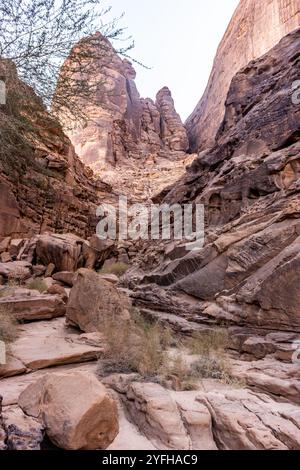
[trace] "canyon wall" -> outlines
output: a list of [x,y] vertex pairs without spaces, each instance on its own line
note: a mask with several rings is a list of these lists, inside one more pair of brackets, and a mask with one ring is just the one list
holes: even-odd
[[287,34],[300,26],[300,0],[242,0],[236,10],[218,49],[208,84],[203,96],[186,123],[190,143],[190,147],[193,152],[204,150],[214,144],[216,134],[224,116],[225,109],[224,105],[231,81],[234,75],[251,61],[263,55],[275,45]]
[[[186,252],[180,245],[166,250],[166,260],[155,272],[147,276],[144,281],[164,286],[171,295],[180,292],[199,299],[194,318],[200,318],[208,322],[221,321],[260,328],[294,331],[300,332],[299,297],[298,289],[300,270],[299,258],[300,228],[299,216],[300,210],[299,187],[300,167],[300,109],[299,100],[293,100],[293,84],[300,76],[300,27],[281,40],[279,44],[259,59],[250,63],[236,75],[232,81],[227,98],[225,117],[214,147],[200,154],[194,161],[181,181],[177,182],[165,197],[164,202],[185,204],[190,203],[205,204],[205,247],[193,252]],[[177,305],[172,307],[179,315],[192,317],[186,306],[180,313]]]
[[[16,238],[46,231],[70,232],[83,236],[87,236],[94,232],[96,221],[96,208],[100,201],[111,196],[112,188],[93,176],[93,171],[85,167],[76,154],[70,141],[63,131],[59,123],[52,118],[32,89],[19,80],[14,66],[10,61],[0,60],[0,76],[5,79],[7,91],[7,105],[0,105],[0,154],[0,237],[11,236]],[[23,139],[24,131],[27,136]]]

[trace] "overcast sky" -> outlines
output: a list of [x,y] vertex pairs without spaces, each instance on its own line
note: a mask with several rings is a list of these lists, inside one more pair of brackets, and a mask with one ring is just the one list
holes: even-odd
[[136,65],[137,74],[137,85],[141,96],[154,99],[158,90],[164,86],[168,86],[172,92],[176,107],[184,121],[191,113],[199,100],[206,86],[217,47],[240,0],[103,0],[103,5],[112,5],[112,12],[116,17],[125,11],[125,16],[121,24],[128,26],[128,32],[133,36],[136,46],[132,55],[152,69],[147,71]]

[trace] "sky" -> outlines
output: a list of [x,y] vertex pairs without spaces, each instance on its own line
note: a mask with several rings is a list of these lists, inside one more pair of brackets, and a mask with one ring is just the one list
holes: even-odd
[[125,16],[119,24],[128,28],[128,32],[133,38],[135,42],[135,49],[129,53],[151,69],[147,70],[135,64],[137,74],[136,83],[141,96],[155,99],[156,93],[164,86],[168,86],[172,93],[176,108],[184,121],[190,115],[204,92],[212,66],[215,53],[230,20],[240,0],[103,0],[103,6],[112,6],[111,16],[118,16],[124,12]]

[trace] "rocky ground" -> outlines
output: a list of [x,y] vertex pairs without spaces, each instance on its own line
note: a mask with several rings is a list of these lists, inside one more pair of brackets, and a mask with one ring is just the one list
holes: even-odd
[[[48,236],[47,241],[52,263],[45,265],[27,261],[12,261],[0,264],[2,280],[0,307],[19,319],[18,336],[8,347],[7,364],[1,367],[0,393],[2,397],[2,448],[15,449],[35,449],[46,448],[50,445],[68,449],[86,448],[133,449],[297,449],[300,445],[300,381],[299,366],[291,362],[290,341],[300,335],[288,333],[269,333],[262,337],[261,333],[241,328],[230,328],[231,341],[226,360],[230,363],[233,376],[238,382],[227,384],[221,380],[210,378],[199,379],[191,391],[180,391],[180,387],[166,387],[140,378],[138,374],[112,374],[99,381],[97,361],[107,346],[101,327],[95,327],[95,317],[102,311],[115,312],[118,307],[125,314],[130,301],[124,299],[124,290],[116,276],[96,274],[93,270],[84,269],[75,274],[76,267],[72,255],[77,239],[67,239],[61,244],[62,237],[57,238]],[[174,314],[159,315],[160,322],[171,324],[173,329],[186,335],[206,327],[198,323],[178,316]],[[43,293],[28,287],[38,280],[46,285],[47,291]],[[158,313],[148,305],[148,310],[140,312],[154,317]],[[100,413],[98,425],[93,418],[98,408]],[[63,267],[73,265],[73,270],[58,272]],[[129,293],[135,302],[136,292]],[[79,400],[81,390],[85,400]],[[35,254],[38,247],[38,239],[35,246]]]

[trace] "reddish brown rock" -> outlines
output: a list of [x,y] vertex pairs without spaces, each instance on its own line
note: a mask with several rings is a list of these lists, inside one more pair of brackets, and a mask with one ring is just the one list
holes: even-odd
[[102,278],[98,274],[91,270],[85,269],[80,269],[76,274],[73,286],[71,290],[66,313],[68,322],[72,325],[78,326],[82,331],[89,332],[94,332],[101,331],[104,319],[113,317],[123,319],[129,319],[129,314],[128,309],[130,304],[126,296],[117,290],[113,283],[107,281]]
[[[71,232],[87,237],[95,232],[96,220],[96,208],[103,196],[110,197],[111,187],[95,178],[91,170],[87,170],[77,156],[70,141],[63,132],[60,124],[49,115],[42,103],[30,88],[25,85],[18,79],[16,69],[10,61],[0,60],[0,75],[5,77],[8,96],[12,92],[19,92],[20,104],[18,112],[26,114],[26,119],[32,119],[35,135],[30,138],[35,141],[34,148],[29,147],[19,154],[7,155],[0,165],[0,237],[12,236],[18,238],[46,231]],[[0,111],[1,129],[5,132],[9,132],[10,109],[2,106]],[[24,163],[22,170],[21,166],[15,169],[11,161],[19,161]],[[25,101],[27,107],[23,109]],[[11,152],[16,152],[14,148]]]
[[14,289],[12,293],[0,299],[0,306],[5,307],[9,314],[15,316],[18,320],[29,321],[54,318],[62,316],[65,314],[65,305],[60,296],[58,295],[54,295],[42,294],[36,291],[24,289]]
[[[174,260],[167,259],[158,269],[144,277],[143,281],[169,287],[169,292],[156,291],[150,286],[148,291],[143,287],[137,294],[152,306],[166,311],[168,301],[172,308],[172,312],[199,321],[199,314],[205,322],[224,322],[255,327],[300,332],[299,301],[299,235],[300,231],[299,210],[299,159],[300,149],[299,136],[300,106],[293,103],[292,96],[292,84],[300,74],[298,55],[300,44],[300,28],[282,39],[280,43],[265,55],[249,64],[234,77],[227,97],[225,117],[213,148],[200,154],[188,169],[186,176],[173,186],[164,199],[168,204],[193,202],[204,205],[206,222],[205,247],[185,255],[180,248],[172,250]],[[198,306],[191,301],[189,306],[168,299],[174,292],[190,295],[199,302]],[[258,354],[264,354],[263,349]]]

